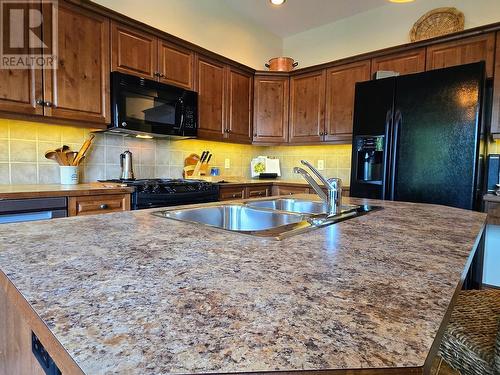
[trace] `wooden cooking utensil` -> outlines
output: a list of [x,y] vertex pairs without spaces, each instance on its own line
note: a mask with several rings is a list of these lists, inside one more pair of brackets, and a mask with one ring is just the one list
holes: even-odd
[[95,136],[94,134],[90,134],[89,138],[87,139],[81,147],[77,155],[74,159],[72,163],[73,166],[78,166],[83,158],[90,147]]
[[70,165],[68,160],[67,157],[66,152],[70,150],[69,146],[65,145],[63,145],[63,146],[54,150],[58,155],[62,163],[61,165],[65,166],[69,166]]
[[56,161],[59,165],[64,165],[59,153],[54,150],[48,150],[45,154],[45,158]]
[[65,152],[68,162],[67,166],[71,166],[74,160],[78,153],[77,151],[67,151]]

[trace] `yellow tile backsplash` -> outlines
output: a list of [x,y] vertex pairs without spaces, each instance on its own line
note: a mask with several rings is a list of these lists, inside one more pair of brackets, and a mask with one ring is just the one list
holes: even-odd
[[[81,168],[81,181],[90,182],[99,179],[118,178],[120,173],[119,154],[128,149],[133,152],[134,170],[138,178],[168,177],[177,178],[181,177],[185,157],[192,153],[200,153],[204,150],[210,150],[213,154],[210,165],[219,167],[223,176],[250,177],[250,162],[252,158],[261,155],[278,157],[281,162],[282,177],[286,179],[302,179],[297,175],[293,174],[292,169],[300,164],[300,159],[306,159],[317,166],[320,159],[324,162],[324,174],[330,177],[341,177],[345,185],[349,185],[350,173],[351,145],[283,146],[265,146],[245,145],[189,139],[185,140],[156,139],[146,140],[107,134],[98,134],[91,150]],[[66,144],[77,151],[91,130],[72,126],[65,126],[13,120],[0,119],[0,184],[12,184],[59,183],[59,170],[55,162],[44,158],[45,151]],[[489,144],[489,153],[500,153],[500,140]],[[230,168],[224,168],[225,159],[229,159]]]

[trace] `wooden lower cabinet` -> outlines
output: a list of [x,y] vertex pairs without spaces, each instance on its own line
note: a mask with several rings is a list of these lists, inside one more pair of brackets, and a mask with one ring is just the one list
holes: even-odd
[[250,186],[246,188],[245,193],[245,198],[257,198],[270,196],[272,191],[272,186]]
[[98,214],[130,210],[131,200],[131,194],[111,194],[109,195],[97,195],[69,197],[68,200],[68,216],[74,216]]
[[219,200],[222,201],[227,200],[244,199],[245,197],[245,190],[246,190],[245,186],[239,186],[235,187],[231,186],[226,186],[228,187],[220,187],[219,194]]
[[0,374],[21,374],[44,375],[45,373],[35,357],[32,353],[31,343],[31,335],[32,329],[24,318],[15,304],[9,300],[6,291],[3,287],[0,287]]
[[304,194],[309,194],[310,192],[310,188],[306,186],[302,187],[298,186],[276,185],[273,188],[272,195],[275,196],[285,195]]

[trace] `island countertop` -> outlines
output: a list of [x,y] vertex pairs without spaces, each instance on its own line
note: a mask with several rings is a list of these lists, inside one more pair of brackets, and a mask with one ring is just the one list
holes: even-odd
[[0,286],[27,313],[32,312],[31,323],[44,344],[57,352],[52,355],[64,373],[111,374],[207,373],[328,370],[341,374],[343,369],[379,369],[383,374],[421,373],[435,354],[439,337],[470,263],[484,226],[486,214],[440,206],[394,202],[350,199],[350,203],[383,206],[382,210],[280,241],[256,238],[171,220],[151,215],[157,209],[59,219],[43,222],[0,225]]

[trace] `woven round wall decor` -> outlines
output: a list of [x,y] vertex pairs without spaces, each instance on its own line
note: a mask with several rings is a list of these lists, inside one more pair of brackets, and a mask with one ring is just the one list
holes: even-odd
[[442,8],[437,8],[426,13],[416,22],[410,31],[410,38],[411,42],[414,42],[444,35],[464,30],[464,13],[453,7],[444,7]]

